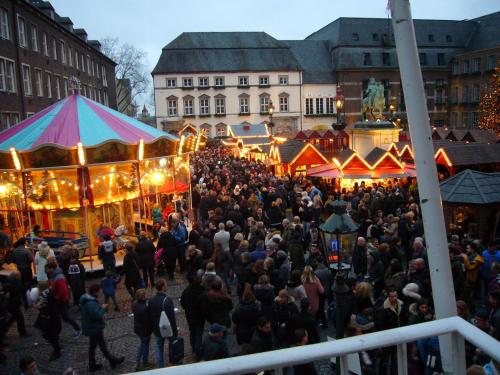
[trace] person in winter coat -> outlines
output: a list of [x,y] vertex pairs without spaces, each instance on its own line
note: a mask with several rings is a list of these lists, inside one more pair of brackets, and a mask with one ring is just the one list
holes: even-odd
[[99,305],[98,299],[100,287],[98,284],[93,284],[88,288],[88,292],[81,297],[80,302],[82,326],[82,330],[84,335],[89,337],[89,372],[94,372],[102,369],[102,364],[96,363],[95,354],[96,347],[99,346],[102,353],[109,362],[113,369],[119,364],[124,361],[124,357],[114,357],[108,350],[104,338],[103,332],[105,327],[104,316],[106,313],[107,305]]
[[320,281],[324,289],[324,293],[320,296],[318,310],[316,314],[316,318],[324,328],[328,327],[328,321],[326,317],[325,310],[325,305],[327,301],[330,302],[332,298],[333,276],[331,272],[326,266],[324,262],[324,258],[322,256],[317,259],[317,263],[315,265],[314,273]]
[[271,285],[269,275],[263,274],[258,278],[258,283],[254,285],[253,289],[256,300],[260,302],[261,308],[261,314],[271,319],[272,313],[273,304],[275,297],[275,289],[273,285]]
[[200,358],[203,335],[204,323],[205,321],[202,309],[202,303],[205,293],[205,289],[201,284],[203,273],[203,271],[199,270],[195,273],[188,273],[187,278],[188,276],[189,286],[181,293],[180,303],[185,313],[189,330],[192,352],[197,359]]
[[291,330],[294,331],[297,329],[304,329],[307,331],[310,343],[319,343],[320,339],[318,329],[318,325],[314,316],[310,312],[310,302],[308,298],[301,300],[300,312],[292,316],[291,321]]
[[45,272],[45,266],[47,263],[47,258],[55,256],[53,250],[49,246],[46,241],[44,241],[38,245],[38,250],[35,255],[35,259],[34,261],[36,268],[37,273],[36,277],[38,282],[43,282],[49,280]]
[[172,300],[166,293],[167,285],[165,279],[160,279],[155,282],[156,293],[154,297],[150,298],[148,305],[148,312],[149,320],[152,325],[154,334],[156,338],[156,349],[155,354],[156,366],[159,368],[165,367],[164,350],[165,338],[162,337],[159,326],[160,318],[162,311],[165,311],[172,328],[173,338],[178,337],[178,330],[174,310],[174,305]]
[[370,249],[368,253],[368,262],[369,266],[368,275],[370,283],[374,286],[375,298],[378,298],[384,288],[384,278],[385,272],[383,264],[380,258],[380,252],[376,249]]
[[45,269],[49,279],[49,285],[54,295],[62,320],[68,323],[73,327],[74,331],[74,336],[78,338],[81,334],[80,326],[78,324],[73,318],[69,316],[69,290],[67,281],[59,267],[54,263],[48,263],[45,267]]
[[186,261],[186,266],[187,276],[194,275],[198,270],[203,268],[203,255],[201,251],[197,249],[195,245],[189,245],[188,247]]
[[85,293],[85,268],[78,258],[78,255],[72,257],[72,259],[68,268],[68,281],[71,291],[73,298],[73,302],[75,306],[79,306],[80,297]]
[[223,325],[229,329],[231,325],[230,313],[233,308],[233,303],[231,297],[223,288],[222,282],[216,279],[212,284],[212,288],[204,297],[202,301],[202,311],[204,312],[206,320],[210,323],[217,323]]
[[286,287],[289,278],[289,274],[291,270],[291,265],[286,252],[282,250],[278,250],[276,254],[275,268],[278,270],[278,278],[273,285],[276,291],[278,291]]
[[103,238],[104,240],[100,246],[98,250],[98,255],[102,262],[105,271],[110,270],[114,273],[116,273],[116,260],[114,255],[117,251],[116,245],[111,241],[111,237],[108,235],[104,235]]
[[138,267],[142,270],[143,279],[145,287],[148,287],[148,275],[150,288],[154,286],[154,256],[156,249],[152,241],[148,239],[145,232],[140,232],[139,239],[135,249],[137,262]]
[[313,271],[312,267],[306,266],[302,274],[301,278],[302,284],[305,290],[309,304],[309,308],[308,312],[314,317],[318,311],[320,298],[324,295],[324,289],[320,281]]
[[289,281],[288,281],[286,289],[287,293],[293,298],[298,309],[300,306],[300,301],[305,298],[307,298],[307,294],[303,285],[302,284],[301,276],[302,274],[300,270],[295,270],[291,272]]
[[269,317],[265,316],[261,316],[258,320],[257,324],[257,328],[253,334],[250,343],[252,347],[254,353],[269,351],[275,350],[276,346],[272,331],[272,326]]
[[61,320],[55,299],[55,298],[46,281],[43,281],[37,284],[40,294],[39,300],[36,307],[39,309],[39,315],[35,323],[35,326],[40,329],[44,338],[50,343],[53,348],[53,351],[49,358],[49,362],[58,359],[61,355],[61,349],[59,341],[59,335],[61,331]]
[[10,313],[10,317],[5,326],[4,331],[7,332],[9,326],[16,320],[18,332],[20,336],[30,336],[26,329],[24,315],[21,308],[23,299],[25,295],[24,287],[22,281],[22,274],[18,271],[12,271],[3,284],[3,290],[8,296],[6,310]]
[[106,271],[105,277],[101,281],[101,286],[104,296],[104,300],[107,305],[110,298],[115,306],[115,311],[120,311],[116,298],[116,289],[119,282],[120,278],[115,276],[112,271]]
[[174,273],[176,265],[177,257],[177,244],[175,238],[172,233],[164,228],[162,228],[159,240],[157,244],[157,249],[163,249],[162,257],[165,262],[166,266],[167,275],[169,280],[174,280]]
[[136,300],[132,306],[132,312],[134,316],[134,333],[139,337],[140,343],[136,358],[136,371],[151,369],[151,366],[148,362],[150,338],[151,338],[152,328],[148,313],[148,309],[145,289],[138,289],[135,293]]
[[226,334],[226,327],[217,323],[212,323],[209,333],[205,337],[203,341],[200,358],[204,361],[228,358],[229,352],[227,344],[224,338]]
[[409,306],[409,311],[408,324],[416,324],[426,322],[433,320],[433,315],[430,310],[429,301],[423,298],[418,301],[414,303]]
[[294,270],[299,269],[297,270],[302,270],[305,264],[303,240],[303,231],[300,225],[295,225],[291,240],[287,242],[286,247],[287,252],[290,256],[291,265]]
[[239,304],[235,309],[232,315],[232,320],[235,324],[234,331],[236,335],[238,345],[250,342],[254,331],[257,325],[258,319],[261,313],[261,309],[260,302],[256,300],[255,296],[252,291],[252,288],[250,284],[246,284],[242,297]]
[[29,289],[31,285],[33,277],[31,264],[33,263],[33,258],[30,250],[25,247],[26,243],[26,239],[21,237],[14,245],[13,256],[13,260],[17,267],[17,269],[21,274],[21,279],[25,290]]
[[277,346],[282,348],[287,346],[291,338],[291,328],[290,330],[293,315],[297,314],[298,310],[294,298],[289,295],[287,291],[283,289],[279,293],[274,302],[272,324],[277,341]]
[[144,282],[141,277],[138,265],[137,266],[136,256],[133,245],[128,242],[125,247],[126,249],[126,254],[123,261],[123,270],[125,277],[125,281],[124,283],[127,290],[132,298],[135,298],[135,294],[137,290],[144,286]]
[[202,251],[203,257],[205,260],[211,258],[213,250],[213,244],[210,238],[210,231],[206,228],[205,228],[202,233],[200,238],[199,239],[196,247]]

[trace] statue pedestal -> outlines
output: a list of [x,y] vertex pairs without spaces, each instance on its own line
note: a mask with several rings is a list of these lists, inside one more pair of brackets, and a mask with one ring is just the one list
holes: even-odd
[[349,131],[350,135],[350,148],[357,152],[360,156],[364,157],[370,153],[375,147],[378,147],[387,150],[391,144],[399,141],[399,134],[402,130],[395,126],[391,121],[378,121],[362,121],[355,123]]

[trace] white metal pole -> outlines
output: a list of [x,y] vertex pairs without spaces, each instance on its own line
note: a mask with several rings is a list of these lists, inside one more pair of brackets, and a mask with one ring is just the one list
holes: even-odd
[[[392,22],[401,77],[406,104],[410,134],[417,172],[418,188],[423,219],[435,308],[437,320],[456,315],[456,304],[447,244],[445,224],[433,148],[429,118],[413,22],[411,13],[409,0],[390,0]],[[465,373],[465,368],[458,368],[461,361],[454,361],[453,356],[466,357],[462,345],[456,343],[450,335],[440,336],[440,347],[443,369],[447,373]]]

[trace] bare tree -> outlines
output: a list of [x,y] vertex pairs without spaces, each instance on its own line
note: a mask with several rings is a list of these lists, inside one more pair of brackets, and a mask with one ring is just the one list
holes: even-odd
[[146,56],[145,52],[136,48],[128,43],[121,44],[117,38],[107,37],[101,40],[101,51],[107,56],[117,63],[115,72],[116,76],[116,90],[118,110],[131,116],[136,114],[135,98],[140,94],[147,92],[150,82],[150,76],[145,63]]

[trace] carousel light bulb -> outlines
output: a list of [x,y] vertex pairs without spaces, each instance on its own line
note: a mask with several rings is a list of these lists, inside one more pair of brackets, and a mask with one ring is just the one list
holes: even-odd
[[8,192],[8,187],[5,185],[0,185],[0,196],[5,196]]
[[79,142],[77,145],[78,151],[78,156],[80,165],[84,166],[85,164],[85,152],[82,143]]
[[159,164],[160,166],[165,167],[167,163],[167,160],[165,158],[161,158],[163,159],[160,159]]

